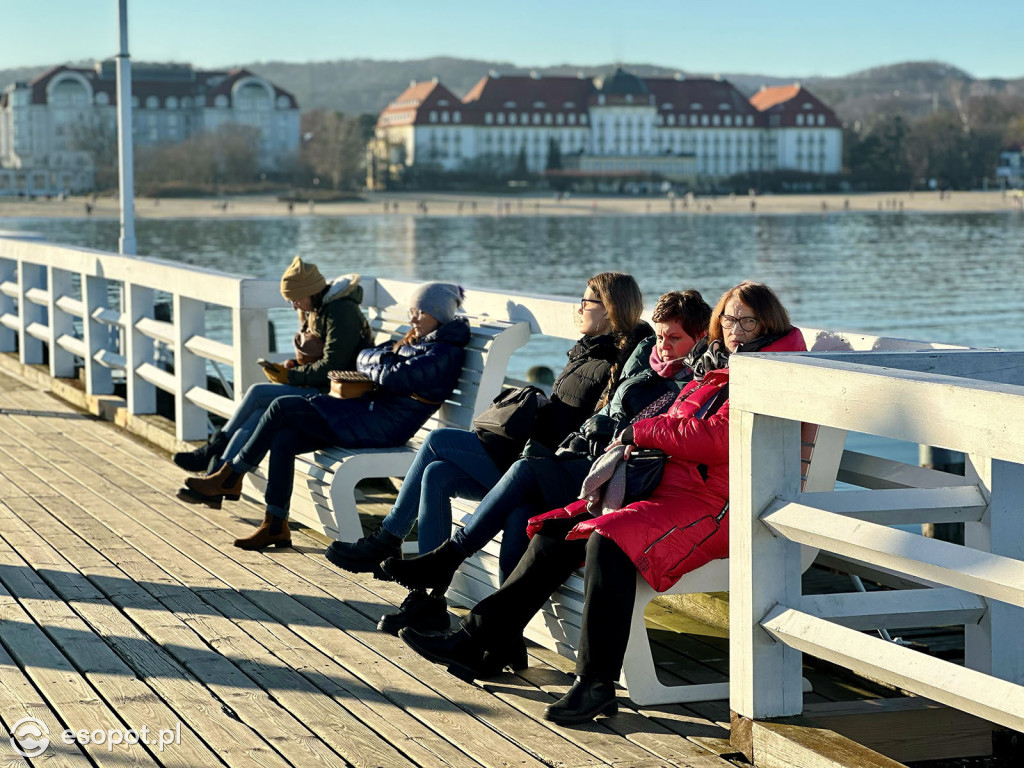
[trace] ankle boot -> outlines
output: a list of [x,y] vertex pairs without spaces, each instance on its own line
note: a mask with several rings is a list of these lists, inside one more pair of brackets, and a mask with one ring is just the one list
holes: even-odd
[[216,473],[202,477],[193,477],[185,479],[187,488],[206,497],[219,496],[232,500],[239,500],[245,474],[234,471],[229,464],[224,464]]
[[220,495],[214,495],[210,496],[202,494],[192,490],[186,486],[178,489],[175,497],[184,502],[191,504],[202,504],[212,509],[221,509],[224,497]]
[[592,720],[599,714],[614,715],[617,711],[617,703],[614,685],[611,681],[601,680],[585,677],[578,677],[567,693],[557,701],[545,708],[544,719],[563,725],[583,724]]
[[384,561],[381,567],[385,574],[409,589],[431,589],[442,594],[451,583],[455,573],[467,556],[460,551],[453,541],[449,539],[433,551],[420,556],[407,559],[393,557]]
[[371,533],[355,542],[334,541],[328,547],[324,555],[332,564],[347,571],[355,573],[372,573],[379,578],[387,579],[380,570],[381,562],[392,557],[401,557],[401,549],[402,539],[392,534],[379,524]]
[[272,546],[282,547],[291,546],[290,530],[286,519],[271,514],[267,512],[262,523],[250,537],[236,539],[233,545],[239,548],[249,550],[257,550]]
[[218,428],[208,439],[204,445],[197,449],[189,452],[178,452],[173,455],[172,461],[183,470],[190,472],[198,472],[207,471],[212,462],[220,457],[229,442],[229,437]]
[[432,594],[422,590],[412,590],[405,599],[397,612],[385,614],[376,626],[379,631],[395,635],[402,629],[409,628],[422,632],[448,631],[450,624],[446,599],[442,594]]
[[485,651],[484,647],[474,640],[463,626],[456,630],[445,634],[426,633],[410,628],[399,629],[398,635],[407,645],[420,655],[435,663],[446,665],[449,672],[463,680],[470,681],[483,677],[482,667]]
[[485,651],[481,665],[479,679],[486,679],[490,677],[495,677],[501,674],[507,669],[518,671],[528,668],[528,656],[524,638],[521,636],[499,648]]

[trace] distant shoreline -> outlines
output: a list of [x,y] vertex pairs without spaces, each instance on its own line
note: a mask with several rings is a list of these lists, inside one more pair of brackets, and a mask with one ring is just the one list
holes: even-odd
[[[1010,212],[1024,210],[1024,199],[1018,192],[954,192],[940,196],[940,192],[772,195],[751,198],[746,196],[698,196],[687,204],[682,198],[648,197],[574,196],[558,201],[552,192],[504,196],[485,194],[453,193],[366,193],[364,201],[317,203],[311,209],[306,203],[296,202],[289,213],[288,204],[272,196],[240,196],[217,199],[181,198],[136,198],[136,219],[293,217],[388,216],[448,217],[467,216],[497,216],[718,215],[785,215],[800,214],[841,215],[845,212],[927,212],[931,213]],[[110,197],[97,198],[91,214],[86,214],[87,197],[71,197],[64,200],[27,199],[0,197],[0,218],[72,218],[119,219],[118,199]]]

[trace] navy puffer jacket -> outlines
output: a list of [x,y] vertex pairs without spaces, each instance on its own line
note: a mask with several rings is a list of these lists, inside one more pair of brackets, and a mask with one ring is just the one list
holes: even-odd
[[[371,395],[360,398],[340,399],[325,395],[313,397],[310,401],[327,421],[337,437],[337,444],[344,447],[395,447],[407,442],[456,387],[464,360],[464,349],[471,336],[466,318],[458,317],[421,339],[393,351],[394,341],[389,341],[359,352],[356,369],[370,376],[381,388]],[[432,402],[424,403],[411,395]]]

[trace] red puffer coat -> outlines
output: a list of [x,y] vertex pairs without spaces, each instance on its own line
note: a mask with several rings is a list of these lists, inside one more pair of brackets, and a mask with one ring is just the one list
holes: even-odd
[[[682,576],[712,560],[728,557],[728,513],[721,515],[728,501],[729,413],[728,399],[713,415],[705,419],[694,418],[694,414],[728,382],[728,368],[709,372],[701,381],[693,381],[684,388],[666,414],[634,423],[634,442],[639,448],[659,448],[669,455],[660,484],[650,497],[596,518],[587,518],[574,527],[567,538],[587,538],[593,530],[615,541],[634,563],[638,570],[656,591],[664,592]],[[557,509],[531,519],[528,530],[531,536],[549,519],[574,517],[586,512],[586,500],[580,500],[564,508]],[[763,352],[802,351],[806,349],[801,332],[794,327],[789,334],[765,348]]]

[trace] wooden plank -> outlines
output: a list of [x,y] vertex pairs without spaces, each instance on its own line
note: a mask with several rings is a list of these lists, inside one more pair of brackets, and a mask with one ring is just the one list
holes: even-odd
[[[493,749],[488,747],[488,742],[495,741],[488,736],[492,732],[488,729],[480,730],[472,726],[467,730],[474,735],[471,739],[463,738],[462,745],[473,751],[479,752],[485,763],[490,764],[495,754],[507,755],[516,751],[508,742],[501,740],[492,744]],[[247,573],[244,568],[228,560],[221,555],[220,561],[225,570],[233,574],[238,578]],[[367,667],[375,667],[382,662],[381,656],[373,655],[372,661],[367,662]],[[171,535],[172,524],[160,525],[162,535],[167,536]],[[153,523],[153,510],[147,510],[141,516]],[[416,701],[430,701],[432,697],[428,695],[424,696],[417,691]],[[428,709],[437,718],[444,718],[437,713],[438,708],[436,704]],[[261,602],[265,602],[265,594],[261,592],[254,596]],[[177,509],[180,514],[180,505],[172,503],[168,505]],[[522,757],[527,764],[531,763],[522,752]],[[265,556],[260,553],[251,553],[255,556],[261,558]],[[189,546],[194,550],[195,542],[190,542]],[[287,602],[292,600],[288,597],[282,596]],[[394,643],[400,642],[393,638],[389,638]],[[193,556],[197,556],[197,552],[193,552]],[[157,522],[163,522],[161,517]],[[202,544],[201,549],[206,546]],[[206,557],[203,557],[205,563]],[[341,656],[346,654],[337,654]]]
[[[855,743],[827,729],[811,727],[801,720],[782,722],[760,721],[754,720],[747,723],[750,753],[746,756],[760,768],[839,768],[907,768],[902,764]],[[734,730],[740,730],[735,723]]]
[[978,718],[922,698],[907,697],[807,705],[803,715],[809,722],[838,733],[894,760],[908,762],[986,756],[992,754],[992,725]]
[[933,627],[978,622],[988,608],[985,600],[973,594],[954,589],[938,588],[919,590],[837,593],[802,597],[800,607],[803,612],[858,630],[885,628]]
[[840,481],[868,489],[939,488],[973,484],[965,477],[853,451],[845,450],[841,460],[838,475]]
[[883,525],[908,525],[929,522],[978,522],[988,509],[988,502],[977,486],[960,485],[942,488],[908,488],[904,489],[803,493],[796,499],[800,504],[836,514]]

